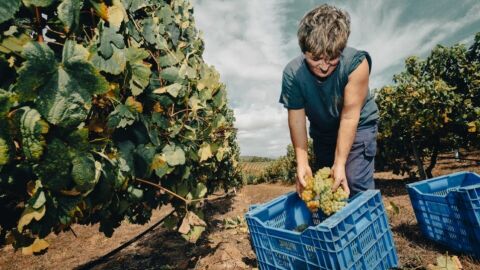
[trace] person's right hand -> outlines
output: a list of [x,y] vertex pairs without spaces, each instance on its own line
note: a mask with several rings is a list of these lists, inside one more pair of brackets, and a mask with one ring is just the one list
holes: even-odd
[[303,190],[306,185],[305,177],[308,176],[312,177],[313,175],[310,166],[306,165],[299,165],[301,166],[297,166],[296,189],[296,190],[299,196],[301,197],[301,194]]

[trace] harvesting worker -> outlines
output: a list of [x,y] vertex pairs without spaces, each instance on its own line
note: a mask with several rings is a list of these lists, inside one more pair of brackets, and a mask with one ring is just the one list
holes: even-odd
[[347,12],[324,3],[308,12],[300,22],[297,35],[302,54],[290,61],[283,70],[282,89],[279,101],[288,109],[288,121],[291,139],[295,152],[297,164],[296,188],[299,195],[305,186],[305,176],[312,176],[312,170],[308,163],[306,116],[310,123],[309,134],[312,139],[316,164],[313,168],[331,167],[334,180],[333,191],[342,186],[351,196],[361,191],[374,188],[374,158],[376,151],[376,144],[378,109],[368,85],[372,61],[368,53],[346,46],[350,31],[350,18]]

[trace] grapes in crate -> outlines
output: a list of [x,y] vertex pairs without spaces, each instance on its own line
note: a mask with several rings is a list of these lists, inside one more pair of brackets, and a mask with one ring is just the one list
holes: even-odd
[[305,178],[306,186],[302,192],[301,197],[311,212],[315,212],[321,209],[325,215],[329,216],[343,208],[347,203],[348,195],[341,186],[334,192],[331,190],[335,180],[332,177],[330,168],[324,167],[316,172],[313,178],[308,176]]

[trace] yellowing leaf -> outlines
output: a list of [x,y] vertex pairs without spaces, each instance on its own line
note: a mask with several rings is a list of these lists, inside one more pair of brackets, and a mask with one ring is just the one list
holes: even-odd
[[111,26],[113,26],[117,28],[120,28],[121,24],[124,19],[125,12],[122,4],[118,1],[114,1],[114,5],[108,8],[108,20]]
[[90,2],[94,8],[94,9],[99,17],[100,16],[103,20],[108,21],[108,9],[107,5],[103,2],[99,3],[95,1],[90,1]]
[[40,239],[36,238],[33,243],[33,244],[27,247],[23,247],[22,250],[22,254],[27,255],[32,255],[35,253],[37,253],[42,251],[49,247],[49,246],[48,242],[43,239]]
[[210,145],[206,143],[203,143],[198,152],[198,154],[200,158],[200,162],[204,161],[208,159],[213,156]]
[[129,96],[126,101],[126,105],[134,111],[139,112],[137,113],[142,113],[143,111],[143,107],[142,103],[141,103],[137,101],[131,96]]
[[15,58],[14,56],[10,56],[10,58],[6,61],[9,63],[9,67],[12,68],[14,66],[15,62]]
[[446,113],[442,114],[442,116],[444,121],[442,122],[447,123],[451,121],[451,120],[452,119],[448,118],[447,113]]
[[29,206],[24,210],[20,219],[19,220],[17,228],[19,232],[22,232],[24,227],[29,224],[34,219],[38,221],[45,215],[46,209],[45,205],[43,205],[43,206],[36,210]]
[[153,159],[151,166],[151,170],[155,170],[162,167],[166,165],[166,160],[164,156],[157,154]]
[[190,230],[192,225],[193,226],[199,226],[206,227],[206,223],[195,214],[194,212],[190,211],[189,210],[185,216],[180,227],[179,227],[178,231],[183,234],[187,234]]
[[199,110],[198,109],[202,108],[201,103],[200,105],[201,101],[197,95],[193,95],[189,100],[189,102],[188,103],[194,113],[195,113]]
[[468,125],[468,132],[473,133],[477,132],[476,131],[476,126],[475,122],[471,121],[473,122],[470,122],[466,125]]
[[182,85],[178,83],[174,83],[165,87],[162,87],[154,90],[153,93],[158,94],[169,93],[171,96],[176,97],[177,97],[179,92],[182,88]]

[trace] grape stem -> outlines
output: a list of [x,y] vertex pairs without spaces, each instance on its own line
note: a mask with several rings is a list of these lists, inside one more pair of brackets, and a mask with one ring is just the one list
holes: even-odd
[[193,203],[193,202],[204,201],[211,201],[226,197],[232,194],[232,193],[236,193],[236,192],[235,188],[232,192],[229,192],[223,195],[213,196],[209,198],[189,199],[187,199],[164,187],[158,184],[139,178],[135,178],[135,181],[141,182],[142,183],[147,184],[162,190],[185,202],[187,205]]

